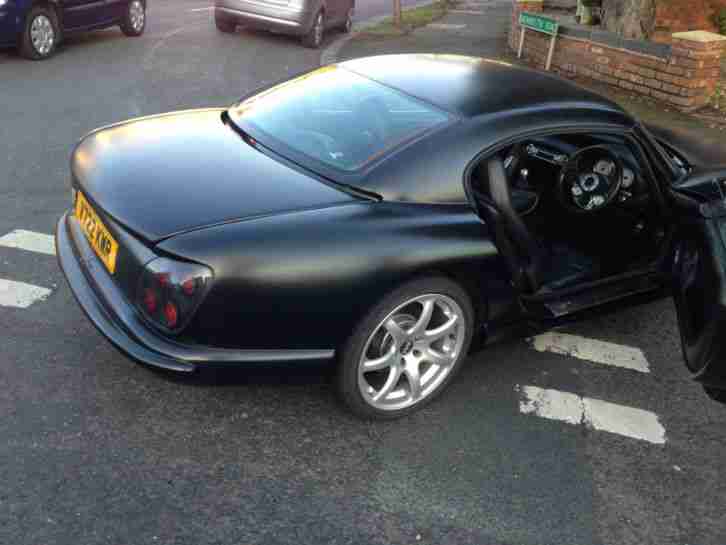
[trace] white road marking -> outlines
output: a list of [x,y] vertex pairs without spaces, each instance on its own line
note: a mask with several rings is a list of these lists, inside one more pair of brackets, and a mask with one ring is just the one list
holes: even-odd
[[583,408],[580,396],[570,393],[562,392],[555,390],[546,390],[531,386],[525,386],[518,389],[524,395],[520,403],[520,411],[524,414],[534,414],[543,418],[561,421],[574,425],[582,423]]
[[662,444],[666,443],[665,430],[656,414],[645,410],[612,403],[606,401],[584,397],[583,401],[585,422],[595,430],[607,431],[657,444]]
[[56,255],[54,236],[36,232],[23,230],[14,230],[0,238],[0,246],[14,248],[51,255]]
[[450,10],[449,13],[456,14],[477,15],[481,15],[485,14],[485,11],[477,10]]
[[22,308],[26,308],[35,303],[45,299],[52,293],[49,289],[29,284],[0,279],[0,306]]
[[543,418],[565,422],[573,425],[582,424],[594,430],[605,431],[656,444],[666,443],[665,430],[656,414],[640,409],[634,408],[551,389],[544,389],[534,386],[523,386],[518,389],[522,395],[520,402],[520,412],[524,414],[532,414]]
[[427,24],[427,28],[435,29],[440,30],[458,30],[466,28],[468,26],[465,24],[457,24],[435,23]]
[[641,349],[563,333],[549,332],[530,339],[530,342],[535,350],[542,352],[552,352],[558,354],[571,356],[582,360],[624,368],[644,373],[650,373],[648,362]]
[[214,6],[209,6],[207,7],[190,9],[186,10],[189,12],[198,12],[209,11],[214,9]]

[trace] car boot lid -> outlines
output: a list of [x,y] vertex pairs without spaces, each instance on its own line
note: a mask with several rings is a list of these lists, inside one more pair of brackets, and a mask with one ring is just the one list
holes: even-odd
[[199,109],[141,118],[98,129],[83,138],[72,154],[71,165],[73,184],[87,196],[94,205],[136,234],[153,243],[177,234],[227,222],[348,203],[356,199],[312,174],[272,158],[244,140],[222,120],[222,109]]

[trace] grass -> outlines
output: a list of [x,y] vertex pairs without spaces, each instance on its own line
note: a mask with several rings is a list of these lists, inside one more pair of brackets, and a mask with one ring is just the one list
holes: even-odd
[[392,17],[387,18],[375,25],[367,28],[363,32],[364,34],[382,37],[393,36],[400,36],[408,33],[414,29],[427,25],[443,17],[454,4],[454,0],[438,0],[429,5],[410,9],[403,11],[401,26],[396,26],[393,21]]
[[726,81],[722,80],[718,85],[715,92],[711,98],[711,106],[718,110],[726,111]]

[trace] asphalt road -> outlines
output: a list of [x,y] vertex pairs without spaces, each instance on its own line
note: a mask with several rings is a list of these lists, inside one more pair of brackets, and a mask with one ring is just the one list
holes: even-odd
[[[725,407],[708,400],[697,385],[689,381],[682,363],[671,302],[662,301],[569,327],[569,333],[642,349],[651,370],[647,374],[532,349],[524,340],[510,340],[473,355],[457,380],[439,401],[408,419],[384,424],[363,423],[349,416],[336,401],[325,369],[296,367],[215,371],[191,379],[148,370],[125,359],[101,338],[79,311],[51,255],[0,246],[0,278],[51,288],[49,297],[26,308],[0,308],[0,544],[160,544],[393,543],[550,545],[629,544],[723,545],[726,541]],[[317,64],[318,53],[299,47],[295,40],[263,33],[218,34],[207,12],[188,11],[205,5],[193,0],[157,0],[150,6],[148,31],[142,39],[125,39],[117,29],[71,38],[54,59],[39,64],[0,51],[0,236],[19,228],[49,234],[69,201],[67,170],[69,152],[76,140],[92,128],[134,116],[197,106],[227,104],[257,86]],[[520,412],[523,384],[567,392],[656,413],[667,434],[662,445]]]

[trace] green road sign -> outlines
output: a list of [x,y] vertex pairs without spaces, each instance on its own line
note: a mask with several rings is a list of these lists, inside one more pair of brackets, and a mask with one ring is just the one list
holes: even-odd
[[559,27],[559,23],[557,21],[550,18],[525,12],[520,14],[520,25],[527,28],[553,36],[557,35]]

